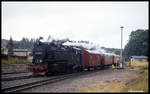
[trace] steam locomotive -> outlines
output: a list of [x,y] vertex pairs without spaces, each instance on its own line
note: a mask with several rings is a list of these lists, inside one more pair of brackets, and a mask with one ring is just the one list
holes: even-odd
[[67,73],[78,72],[85,70],[83,69],[89,69],[90,71],[90,68],[98,69],[98,68],[111,65],[117,63],[120,58],[113,55],[109,55],[94,53],[87,50],[72,46],[69,46],[60,44],[56,44],[52,42],[51,43],[45,42],[40,42],[40,41],[34,44],[33,53],[33,59],[32,64],[31,64],[28,66],[30,74],[31,72],[33,76],[34,75],[42,75],[59,74]]

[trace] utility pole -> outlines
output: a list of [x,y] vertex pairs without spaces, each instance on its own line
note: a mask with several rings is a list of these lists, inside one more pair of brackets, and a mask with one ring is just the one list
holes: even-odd
[[[120,29],[121,27],[121,48],[120,52],[121,62],[120,60],[121,65],[123,65],[123,59],[122,52],[122,48],[123,36],[123,28],[125,27],[121,26]],[[121,66],[121,67],[122,67],[123,66]]]

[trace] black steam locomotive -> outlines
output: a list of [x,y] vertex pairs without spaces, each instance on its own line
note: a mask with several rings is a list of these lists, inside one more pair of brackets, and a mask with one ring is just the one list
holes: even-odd
[[61,73],[67,73],[77,71],[82,71],[83,67],[82,69],[84,63],[84,59],[81,57],[85,57],[82,55],[84,55],[81,49],[69,46],[65,46],[61,44],[56,44],[52,42],[50,43],[46,42],[42,42],[38,41],[38,42],[34,44],[33,53],[33,59],[32,64],[29,65],[29,70],[32,74],[33,75],[45,75]]

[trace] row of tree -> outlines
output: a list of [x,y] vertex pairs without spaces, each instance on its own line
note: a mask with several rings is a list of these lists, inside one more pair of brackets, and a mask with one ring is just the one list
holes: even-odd
[[8,43],[6,47],[8,50],[9,54],[13,54],[13,49],[29,49],[27,50],[31,52],[33,48],[34,44],[38,39],[32,39],[32,37],[30,41],[28,38],[22,38],[22,40],[20,41],[13,41],[12,37],[10,37],[10,41],[9,39]]
[[[28,51],[32,52],[33,46],[34,48],[34,43],[41,40],[42,39],[44,38],[42,37],[35,39],[31,38],[30,40],[27,38],[22,38],[22,40],[20,41],[14,41],[11,36],[10,39],[7,44],[6,48],[7,48],[9,53],[12,54],[13,53],[13,49],[28,49]],[[74,42],[77,43],[75,42],[82,43],[89,43],[89,41],[82,41],[84,40],[78,41],[70,40],[69,38],[58,40],[59,39],[54,39],[49,35],[48,39],[52,40],[51,41],[47,40],[47,42],[49,42],[57,44],[62,44],[68,41],[74,43]]]
[[148,51],[149,43],[149,39],[148,30],[139,29],[135,31],[132,31],[129,37],[129,40],[125,47],[123,51],[123,55],[125,59],[129,59],[130,56],[143,56],[141,55],[146,56],[148,56],[149,52]]

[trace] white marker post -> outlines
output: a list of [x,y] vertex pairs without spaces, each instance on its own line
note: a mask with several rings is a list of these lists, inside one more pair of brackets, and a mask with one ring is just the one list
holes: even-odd
[[121,27],[121,45],[120,56],[121,58],[119,66],[120,64],[120,68],[124,67],[123,66],[123,62],[122,51],[122,47],[123,35],[123,28],[125,27],[121,26],[120,29]]

